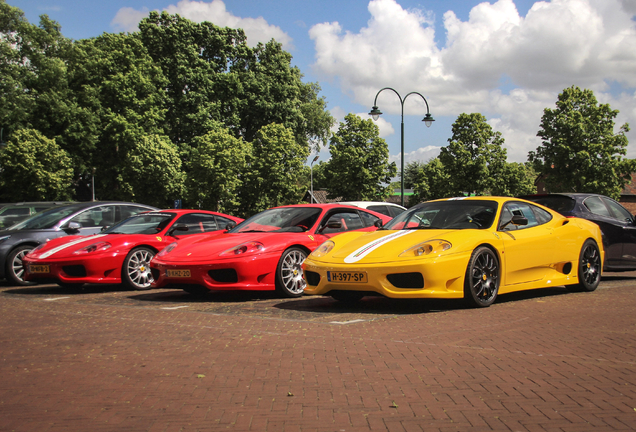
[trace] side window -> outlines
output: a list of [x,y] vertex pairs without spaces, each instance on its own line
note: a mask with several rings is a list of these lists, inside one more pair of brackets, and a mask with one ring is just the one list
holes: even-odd
[[626,222],[632,222],[633,218],[631,214],[628,210],[623,207],[618,203],[612,200],[608,199],[602,199],[608,206],[614,215],[615,218]]
[[129,217],[143,212],[150,211],[150,209],[143,207],[131,205],[123,205],[119,207],[120,213],[117,218],[116,223]]
[[363,222],[357,212],[345,212],[341,211],[336,213],[333,213],[327,216],[327,220],[325,225],[334,222],[339,222],[341,226],[338,228],[326,228],[321,232],[324,234],[328,234],[344,232],[362,228],[364,228]]
[[589,209],[591,213],[607,217],[612,217],[612,216],[607,208],[600,198],[595,196],[593,196],[588,198],[584,201],[584,205]]
[[217,215],[216,217],[215,215],[216,221],[216,222],[220,230],[224,230],[226,226],[230,223],[234,223],[235,222],[231,220]]
[[182,232],[184,231],[179,232],[178,235],[186,235],[197,234],[214,231],[219,229],[214,216],[209,214],[186,214],[179,218],[176,223],[184,224],[188,226],[188,231]]
[[373,226],[376,221],[380,219],[376,216],[371,214],[364,211],[360,211],[361,220],[365,227],[369,227]]
[[80,224],[82,228],[105,226],[106,225],[110,226],[113,225],[112,219],[113,220],[115,211],[114,206],[101,206],[86,210],[72,218],[69,222],[76,222]]
[[539,225],[549,222],[552,218],[552,215],[548,212],[536,206],[531,206]]
[[[499,229],[503,229],[505,231],[524,229],[540,225],[535,214],[529,204],[513,202],[511,203],[507,203],[502,211],[502,215],[500,221]],[[528,220],[528,225],[521,225],[517,226],[511,223],[509,223],[514,215],[523,216]]]
[[387,207],[389,208],[390,215],[388,216],[393,217],[394,217],[400,214],[405,211],[404,209],[397,207],[391,206]]
[[386,205],[373,205],[371,206],[367,206],[368,210],[374,211],[385,215],[390,216],[389,210],[388,209]]

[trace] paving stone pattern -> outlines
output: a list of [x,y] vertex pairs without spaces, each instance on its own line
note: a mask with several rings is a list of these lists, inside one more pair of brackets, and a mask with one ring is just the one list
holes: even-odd
[[[173,293],[97,292],[85,294],[29,288],[3,289],[0,293],[0,431],[325,431],[560,431],[631,431],[636,429],[636,284],[607,284],[592,293],[567,293],[562,288],[501,298],[492,307],[480,310],[463,308],[455,303],[400,302],[367,298],[358,306],[346,309],[329,299],[311,298],[292,300],[269,298],[218,303],[214,297],[190,303]],[[167,301],[132,302],[142,296],[157,296]]]

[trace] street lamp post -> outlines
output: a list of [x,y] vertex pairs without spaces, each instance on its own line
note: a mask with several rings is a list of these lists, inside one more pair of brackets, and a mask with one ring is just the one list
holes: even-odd
[[319,155],[316,155],[312,161],[310,165],[310,185],[311,195],[310,200],[313,205],[314,198],[313,191],[313,164],[319,159]]
[[382,113],[377,106],[377,99],[380,93],[385,90],[391,90],[398,96],[401,106],[401,205],[404,206],[404,103],[409,96],[413,94],[419,95],[424,101],[426,105],[427,112],[422,121],[424,121],[427,127],[430,127],[434,119],[430,113],[428,103],[424,96],[417,92],[409,92],[403,99],[397,91],[390,87],[386,87],[380,90],[379,90],[375,97],[372,109],[369,113],[375,122]]

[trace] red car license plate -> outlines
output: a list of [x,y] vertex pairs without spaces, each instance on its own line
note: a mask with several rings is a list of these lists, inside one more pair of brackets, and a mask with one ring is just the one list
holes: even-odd
[[327,277],[328,281],[333,282],[358,283],[367,283],[368,281],[366,272],[335,271],[327,271]]
[[165,274],[169,277],[183,278],[187,278],[191,277],[191,273],[189,269],[168,269]]
[[33,274],[40,273],[50,273],[50,269],[49,265],[35,265],[31,264],[29,267],[29,272]]

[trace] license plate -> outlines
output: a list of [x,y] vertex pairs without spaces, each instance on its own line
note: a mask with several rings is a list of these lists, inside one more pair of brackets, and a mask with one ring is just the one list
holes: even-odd
[[172,269],[168,269],[166,273],[168,277],[184,278],[188,278],[191,277],[191,273],[189,269],[180,269],[176,270]]
[[327,271],[327,278],[329,282],[334,282],[357,283],[368,283],[366,272],[335,271]]
[[50,269],[49,265],[30,265],[29,268],[30,273],[34,274],[39,273],[50,273]]

